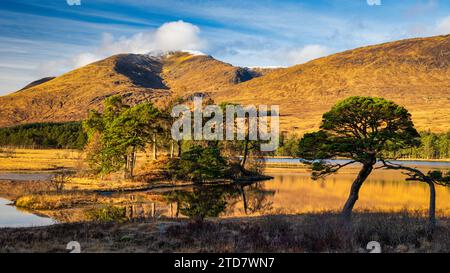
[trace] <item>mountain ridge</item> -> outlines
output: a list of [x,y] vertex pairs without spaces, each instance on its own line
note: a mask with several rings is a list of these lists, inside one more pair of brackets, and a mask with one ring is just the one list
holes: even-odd
[[238,88],[230,88],[215,95],[217,100],[230,100],[234,102],[246,104],[251,103],[264,103],[269,102],[280,105],[280,111],[285,117],[282,121],[282,127],[288,130],[311,131],[317,128],[321,121],[321,115],[332,107],[335,102],[353,95],[386,97],[404,106],[413,113],[413,119],[420,130],[443,131],[448,131],[450,127],[450,55],[450,35],[425,38],[409,39],[354,49],[324,57],[306,63],[270,73],[264,76],[242,84]]
[[88,109],[101,109],[103,99],[114,94],[122,95],[128,103],[135,104],[145,101],[160,102],[172,97],[187,96],[200,92],[207,93],[218,102],[226,101],[247,104],[280,104],[282,130],[290,132],[305,132],[315,130],[320,123],[322,114],[330,108],[336,101],[352,95],[361,95],[385,97],[405,106],[412,113],[414,122],[420,130],[447,131],[450,127],[450,35],[409,39],[354,49],[313,60],[307,63],[285,68],[262,70],[239,67],[217,60],[208,55],[197,55],[186,52],[173,52],[167,55],[155,56],[132,54],[119,54],[74,70],[55,78],[8,95],[0,97],[0,127],[35,122],[56,122],[80,120],[86,116]]
[[[71,71],[53,79],[10,94],[0,97],[0,127],[10,126],[18,124],[41,122],[60,122],[80,120],[86,117],[88,108],[102,110],[102,101],[107,97],[113,95],[120,95],[124,97],[126,102],[130,104],[135,104],[145,101],[159,102],[158,101],[189,89],[211,92],[232,84],[246,80],[253,77],[241,72],[243,68],[238,68],[204,55],[194,55],[184,52],[179,52],[170,56],[162,57],[134,54],[118,54]],[[211,70],[208,76],[203,76],[197,69],[207,67]]]

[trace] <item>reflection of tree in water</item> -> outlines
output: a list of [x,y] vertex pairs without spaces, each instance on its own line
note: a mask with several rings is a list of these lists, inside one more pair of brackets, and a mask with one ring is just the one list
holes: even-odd
[[193,219],[197,222],[201,222],[206,217],[218,217],[220,213],[224,211],[227,205],[226,196],[226,190],[224,187],[202,186],[196,186],[190,191],[179,190],[171,192],[166,195],[168,202],[173,202],[177,203],[177,210],[176,215],[181,214]]
[[239,193],[234,199],[230,201],[229,207],[232,214],[232,210],[235,210],[237,205],[242,201],[244,212],[245,214],[264,213],[272,210],[273,202],[268,200],[267,197],[275,195],[275,191],[265,190],[262,183],[252,183],[254,184],[234,186]]
[[168,203],[177,203],[176,217],[181,214],[190,218],[197,222],[201,222],[205,217],[217,217],[228,208],[233,208],[242,201],[245,213],[253,213],[263,211],[269,211],[272,207],[272,202],[267,201],[267,196],[276,194],[272,191],[264,190],[260,183],[249,185],[204,186],[195,186],[191,191],[183,190],[177,190],[165,194]]

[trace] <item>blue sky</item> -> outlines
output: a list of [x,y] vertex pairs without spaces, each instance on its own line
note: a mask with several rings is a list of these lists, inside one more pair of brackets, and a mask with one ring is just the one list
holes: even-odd
[[183,49],[200,51],[211,55],[218,59],[240,66],[288,66],[333,53],[362,46],[406,38],[450,34],[450,0],[381,0],[381,5],[369,5],[366,0],[260,0],[256,1],[236,0],[223,1],[189,0],[81,0],[81,5],[69,5],[66,0],[2,0],[0,6],[0,95],[15,91],[32,81],[45,76],[55,76],[88,63],[114,54],[127,52],[140,53]]

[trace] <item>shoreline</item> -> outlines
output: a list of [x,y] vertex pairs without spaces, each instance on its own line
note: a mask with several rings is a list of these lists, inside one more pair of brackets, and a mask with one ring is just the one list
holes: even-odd
[[[403,158],[399,159],[391,160],[393,161],[407,161],[430,162],[441,162],[450,163],[450,158],[442,159],[429,159],[415,158],[411,158],[405,159],[407,158]],[[290,159],[301,160],[301,158],[292,157],[288,156],[272,156],[268,157],[262,157],[265,159]],[[342,158],[336,159],[338,160],[346,160],[348,159]]]

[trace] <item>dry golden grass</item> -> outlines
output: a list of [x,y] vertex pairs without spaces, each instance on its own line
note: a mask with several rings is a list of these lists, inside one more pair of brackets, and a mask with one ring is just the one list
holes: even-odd
[[136,189],[140,189],[148,187],[148,182],[125,180],[108,180],[97,178],[75,177],[74,178],[70,178],[65,187],[65,189],[69,190],[73,190],[106,191],[127,190]]
[[15,203],[16,207],[24,208],[32,210],[55,210],[59,209],[70,208],[91,203],[98,202],[97,196],[93,195],[79,194],[39,194],[37,195],[26,195],[18,198]]
[[232,65],[218,61],[209,56],[195,56],[187,53],[178,52],[163,58],[163,70],[162,77],[166,80],[167,84],[176,95],[183,96],[191,94],[195,92],[215,92],[234,85],[249,79],[252,77],[248,72],[241,68],[232,66]]
[[169,253],[285,253],[344,252],[367,253],[367,244],[371,241],[378,241],[381,245],[383,253],[433,253],[438,252],[447,254],[450,250],[450,219],[440,219],[436,232],[432,235],[425,231],[426,219],[413,213],[399,213],[395,214],[379,213],[357,213],[354,217],[354,225],[350,228],[343,226],[338,215],[329,213],[289,216],[283,215],[248,218],[216,219],[209,221],[202,225],[193,225],[186,220],[162,219],[157,221],[116,223],[103,223],[91,222],[62,224],[44,227],[3,229],[0,235],[0,252],[54,252],[67,253],[66,243],[73,240],[80,242],[83,253],[98,252],[144,252]]
[[[81,151],[65,149],[16,149],[4,148],[0,150],[0,172],[17,172],[24,171],[28,172],[43,171],[56,171],[66,169],[76,172],[82,171],[87,168],[84,155]],[[90,177],[76,174],[67,178],[63,188],[66,190],[91,191],[111,191],[137,189],[148,187],[148,183],[143,180],[132,181],[132,180],[123,179],[121,173],[116,173],[102,178],[98,177]],[[148,164],[149,156],[144,153],[138,153],[137,160],[137,173],[143,172],[143,165]]]
[[39,149],[0,149],[0,171],[35,171],[54,170],[67,168],[71,168],[71,169],[80,167],[83,163],[83,156],[80,151],[75,150]]

